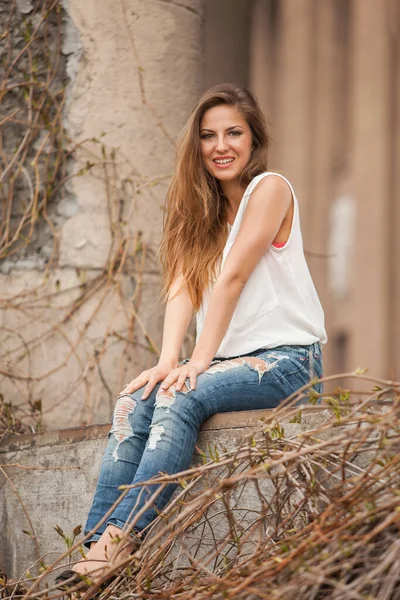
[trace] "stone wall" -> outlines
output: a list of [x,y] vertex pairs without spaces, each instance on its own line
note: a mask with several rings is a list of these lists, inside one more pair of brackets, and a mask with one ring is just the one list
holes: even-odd
[[[74,528],[79,525],[84,525],[86,516],[95,488],[109,425],[94,426],[60,430],[38,435],[11,436],[0,448],[0,462],[4,469],[0,479],[0,567],[10,576],[18,577],[42,555],[47,566],[66,550],[65,541],[54,531],[57,525],[70,537]],[[240,442],[261,426],[263,418],[272,416],[270,410],[259,410],[214,415],[204,424],[198,440],[198,447],[207,454],[234,450]],[[279,423],[288,439],[320,426],[332,416],[329,410],[314,407],[303,410],[301,422],[293,422],[293,418],[283,418]],[[241,506],[251,513],[252,507],[256,509],[258,498],[247,497],[241,499]],[[194,461],[202,460],[195,454]]]

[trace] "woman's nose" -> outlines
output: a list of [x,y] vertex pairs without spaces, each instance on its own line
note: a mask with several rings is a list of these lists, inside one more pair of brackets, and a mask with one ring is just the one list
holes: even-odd
[[222,136],[217,138],[216,150],[220,152],[222,152],[226,150],[227,148],[227,144],[226,140],[224,136]]

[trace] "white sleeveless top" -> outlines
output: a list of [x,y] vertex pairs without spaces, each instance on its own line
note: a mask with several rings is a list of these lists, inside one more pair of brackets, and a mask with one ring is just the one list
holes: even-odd
[[[238,234],[250,195],[258,183],[266,176],[277,175],[286,181],[292,193],[294,204],[293,220],[290,235],[284,246],[280,248],[271,245],[254,269],[242,291],[230,324],[215,356],[223,358],[241,355],[262,348],[272,348],[282,345],[308,345],[316,342],[325,343],[327,338],[324,326],[324,314],[304,256],[297,198],[289,181],[279,173],[265,172],[254,178],[246,188],[222,255],[221,270],[225,262],[228,253]],[[213,283],[204,294],[202,304],[196,316],[197,340],[202,330]]]

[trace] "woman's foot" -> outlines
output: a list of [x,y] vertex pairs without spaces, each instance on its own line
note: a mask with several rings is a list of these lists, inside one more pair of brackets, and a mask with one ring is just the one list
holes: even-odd
[[78,574],[87,576],[95,583],[102,578],[106,570],[112,568],[116,563],[129,556],[137,546],[130,537],[123,533],[121,529],[113,525],[109,525],[96,543],[92,544],[86,556],[86,559],[78,562],[73,566],[72,570]]
[[[102,586],[117,575],[113,567],[129,556],[137,547],[137,543],[128,536],[122,532],[120,528],[110,525],[106,529],[100,538],[96,543],[92,543],[85,559],[78,562],[73,566],[72,570],[63,571],[55,580],[57,586],[65,591],[75,588],[82,593],[87,591],[91,587],[101,583]],[[108,578],[106,571],[111,572]],[[75,593],[73,597],[75,600]]]

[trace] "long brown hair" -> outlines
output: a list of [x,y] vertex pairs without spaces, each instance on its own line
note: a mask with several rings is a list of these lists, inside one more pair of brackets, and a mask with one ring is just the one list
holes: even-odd
[[204,291],[208,286],[211,278],[216,277],[219,263],[227,237],[227,214],[228,202],[224,195],[219,181],[210,174],[204,166],[200,146],[200,124],[205,111],[219,105],[228,105],[237,108],[246,120],[252,133],[253,149],[250,160],[241,174],[240,184],[246,187],[255,176],[267,170],[267,157],[269,137],[265,118],[254,96],[248,91],[233,84],[220,84],[206,91],[195,106],[178,140],[174,173],[167,194],[164,215],[164,231],[159,251],[159,255],[163,269],[163,292],[166,297],[174,280],[182,272],[195,310],[199,309]]

